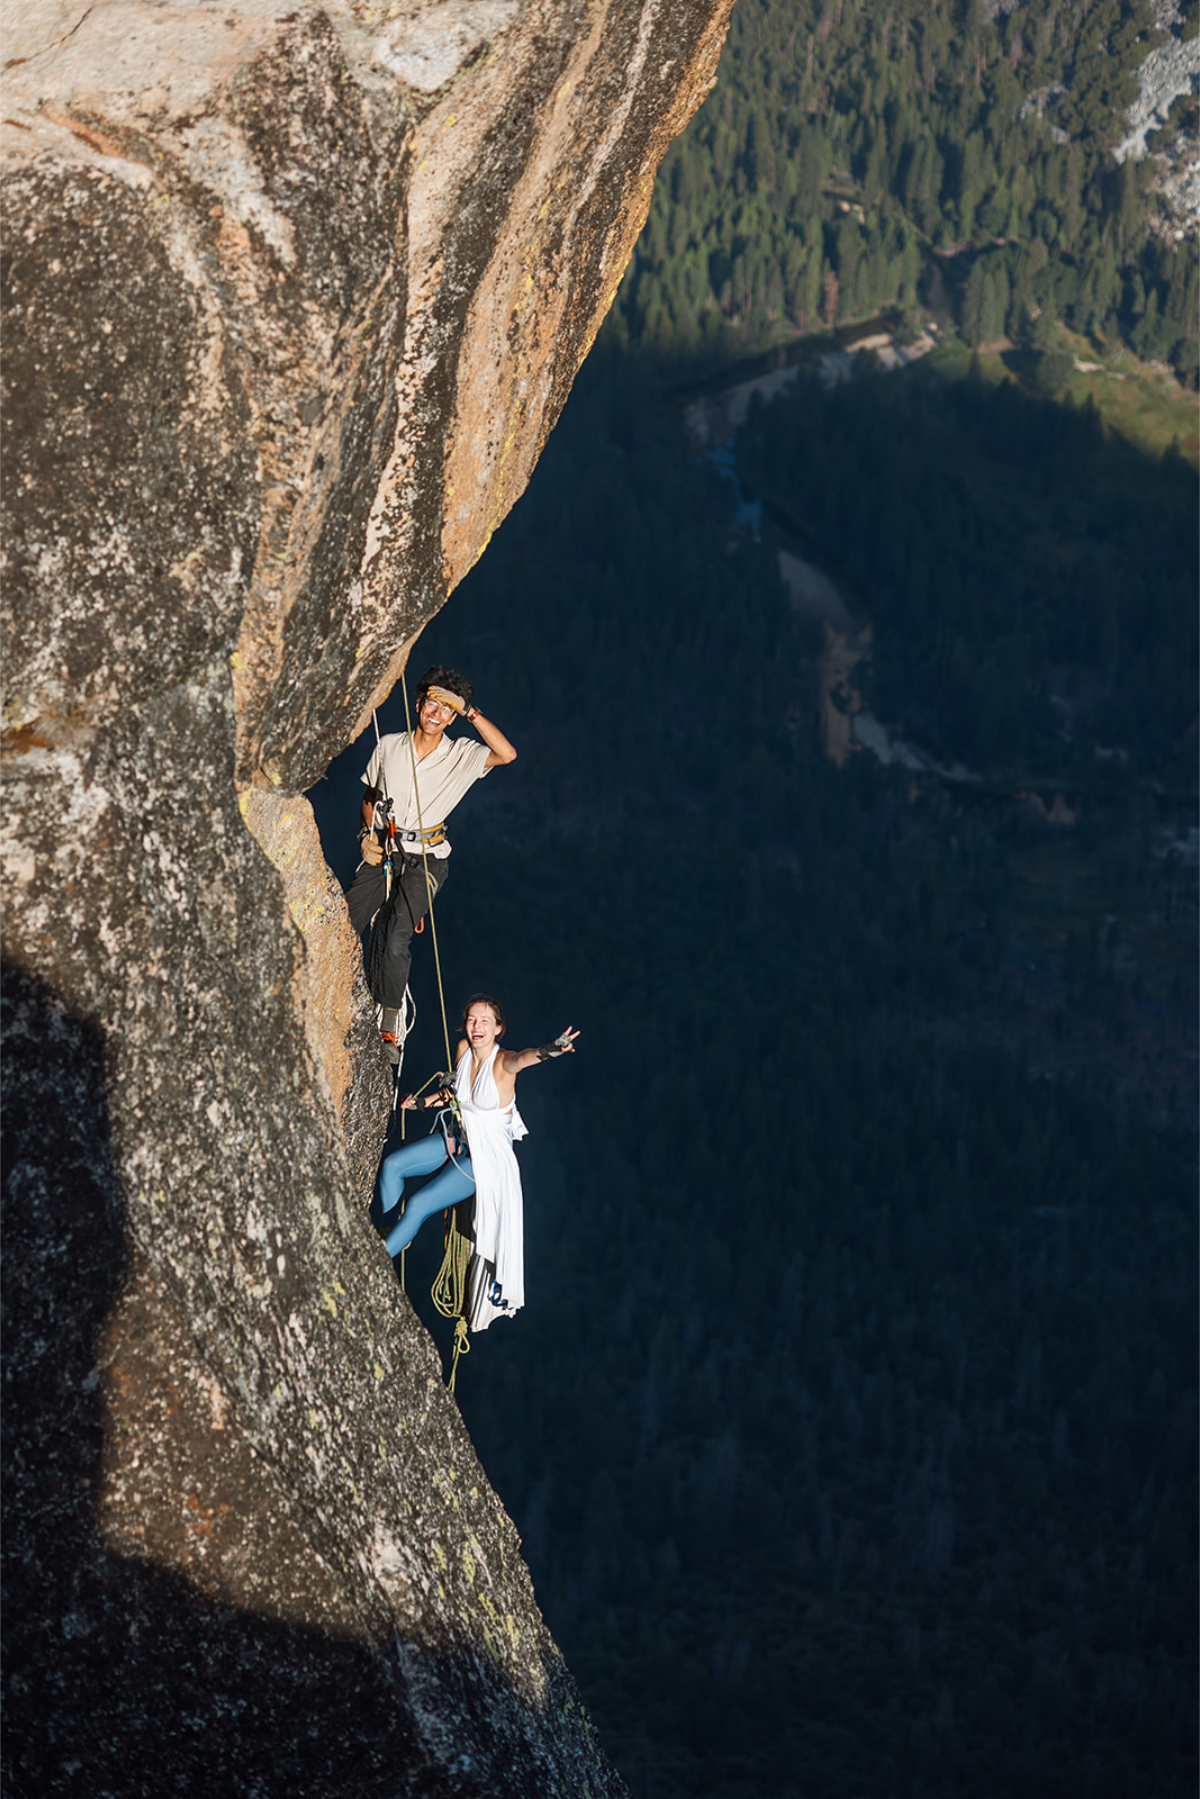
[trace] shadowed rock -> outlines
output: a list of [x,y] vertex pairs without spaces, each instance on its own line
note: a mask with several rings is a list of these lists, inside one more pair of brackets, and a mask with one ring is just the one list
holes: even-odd
[[223,1793],[618,1793],[534,1602],[515,1534],[476,1461],[429,1344],[365,1215],[388,1102],[356,946],[302,796],[394,682],[410,646],[519,495],[613,294],[648,205],[656,162],[710,85],[728,5],[701,0],[446,0],[429,7],[101,4],[29,8],[6,33],[4,900],[7,1023],[8,1751],[12,1792],[162,1793],[199,1769]]

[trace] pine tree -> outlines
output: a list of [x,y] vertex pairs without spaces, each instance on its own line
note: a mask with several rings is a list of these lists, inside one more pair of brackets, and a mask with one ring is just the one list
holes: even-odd
[[987,335],[989,301],[987,293],[987,278],[982,260],[977,260],[972,265],[969,272],[961,311],[961,328],[963,337],[968,344],[976,348],[986,341]]
[[832,329],[837,322],[839,307],[839,284],[837,275],[831,267],[826,274],[822,286],[822,317],[826,326]]

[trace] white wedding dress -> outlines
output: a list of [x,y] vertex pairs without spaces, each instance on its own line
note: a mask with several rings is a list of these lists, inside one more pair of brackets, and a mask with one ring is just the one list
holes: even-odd
[[514,1313],[524,1305],[523,1254],[523,1200],[519,1170],[513,1144],[528,1134],[514,1102],[501,1109],[493,1071],[498,1044],[473,1080],[471,1076],[472,1053],[466,1048],[456,1068],[455,1085],[475,1183],[473,1250],[468,1272],[467,1305],[469,1329],[482,1332],[496,1318]]

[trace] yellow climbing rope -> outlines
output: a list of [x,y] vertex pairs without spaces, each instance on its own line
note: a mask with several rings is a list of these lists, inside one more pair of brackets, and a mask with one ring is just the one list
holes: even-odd
[[448,1069],[453,1073],[449,1035],[434,904],[435,890],[429,876],[428,859],[417,775],[417,767],[410,710],[408,701],[406,677],[402,676],[401,682],[411,763],[414,797],[417,811],[423,868],[426,880],[430,922],[435,961],[435,966]]
[[456,1208],[450,1208],[447,1213],[444,1259],[432,1289],[433,1304],[441,1315],[455,1320],[454,1344],[449,1389],[454,1392],[459,1355],[470,1352],[467,1336],[466,1305],[467,1274],[472,1251],[471,1240],[458,1230]]
[[[433,1303],[441,1315],[455,1319],[453,1355],[448,1387],[454,1393],[459,1355],[469,1352],[466,1316],[466,1277],[471,1254],[471,1242],[457,1228],[457,1209],[451,1206],[446,1212],[447,1224],[444,1259],[432,1290]],[[423,868],[426,881],[435,968],[446,1055],[448,1077],[452,1082],[454,1074],[435,914],[435,889],[430,878],[406,678],[402,676],[401,681]],[[438,1077],[434,1075],[415,1094],[414,1099]],[[404,1277],[402,1257],[402,1286]]]

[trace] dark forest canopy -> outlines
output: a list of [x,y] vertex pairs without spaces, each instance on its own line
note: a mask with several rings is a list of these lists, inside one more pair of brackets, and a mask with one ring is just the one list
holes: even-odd
[[728,359],[781,335],[913,306],[932,255],[955,288],[960,328],[970,344],[1029,335],[1037,318],[1059,319],[1112,345],[1122,339],[1145,359],[1169,359],[1183,378],[1196,377],[1198,288],[1194,244],[1177,245],[1160,197],[1151,190],[1154,162],[1114,161],[1140,62],[1161,37],[1146,0],[1094,0],[1090,6],[1034,0],[991,17],[978,0],[892,0],[886,7],[853,0],[742,0],[734,14],[718,87],[663,164],[650,216],[608,329],[678,364],[696,366]]
[[898,374],[871,374],[860,359],[858,379],[828,390],[816,379],[801,380],[769,407],[756,407],[739,441],[739,460],[752,489],[828,547],[858,593],[866,596],[877,637],[870,697],[875,708],[940,757],[983,770],[1025,769],[1093,791],[1142,775],[1194,791],[1197,643],[1196,472],[1173,450],[1155,461],[1107,430],[1094,406],[1050,405],[1009,379],[992,384],[968,364],[955,380],[948,358],[934,358]]

